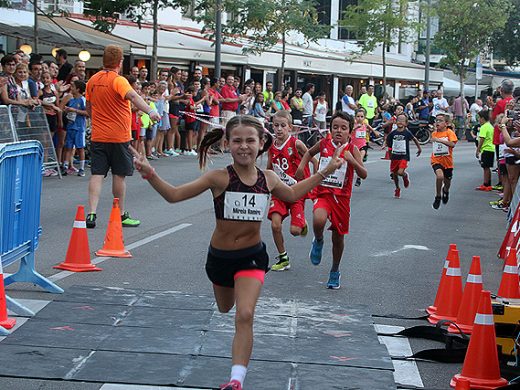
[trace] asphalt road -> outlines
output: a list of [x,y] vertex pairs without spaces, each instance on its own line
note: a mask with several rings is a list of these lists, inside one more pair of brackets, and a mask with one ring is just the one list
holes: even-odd
[[[354,189],[351,205],[351,232],[347,237],[342,266],[342,289],[335,291],[325,289],[331,258],[330,232],[327,232],[322,265],[315,267],[307,259],[313,233],[304,238],[290,238],[286,225],[286,242],[292,265],[291,271],[281,273],[269,272],[263,294],[276,297],[319,298],[346,305],[359,302],[368,305],[372,314],[387,314],[420,315],[425,307],[433,303],[440,274],[449,244],[456,243],[460,252],[462,272],[465,279],[473,255],[481,256],[484,287],[496,293],[500,280],[502,263],[496,259],[496,252],[505,233],[505,213],[493,210],[487,202],[496,199],[496,194],[478,192],[473,189],[482,182],[482,171],[474,156],[474,144],[461,142],[455,150],[455,171],[449,203],[436,210],[431,207],[434,195],[434,176],[429,163],[430,145],[426,146],[423,155],[410,162],[411,187],[403,190],[401,199],[393,199],[393,185],[389,177],[389,162],[379,159],[383,154],[380,150],[369,151],[368,177],[359,188]],[[190,225],[132,250],[133,259],[109,259],[100,264],[104,272],[78,273],[57,281],[64,289],[76,285],[110,286],[211,294],[212,290],[204,270],[205,255],[214,224],[213,207],[210,192],[180,204],[168,204],[138,175],[128,179],[127,209],[143,222],[140,227],[124,229],[125,243],[130,244],[182,224]],[[68,176],[63,179],[44,178],[41,223],[43,230],[37,255],[37,269],[46,276],[58,273],[51,267],[64,260],[77,205],[86,204],[88,179]],[[174,184],[184,183],[201,175],[195,157],[182,157],[159,160],[154,164],[159,174]],[[426,388],[449,388],[450,377],[461,369],[460,365],[419,363],[420,373]],[[98,389],[100,385],[0,378],[0,389]],[[104,186],[98,214],[98,228],[89,231],[90,248],[93,252],[101,247],[111,207],[110,183]],[[13,298],[54,299],[52,295],[28,285],[16,284],[7,288]],[[272,240],[269,223],[264,223],[261,229],[273,261],[277,253]],[[377,318],[378,323],[406,326],[418,324],[412,321]],[[440,346],[435,343],[411,340],[413,351]],[[230,155],[216,156],[211,167],[222,167],[229,163]],[[307,202],[306,217],[311,220],[311,203]]]

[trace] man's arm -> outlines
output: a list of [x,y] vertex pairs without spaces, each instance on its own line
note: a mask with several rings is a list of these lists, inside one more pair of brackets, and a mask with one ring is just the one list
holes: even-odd
[[162,119],[160,114],[156,110],[151,108],[135,91],[136,90],[130,89],[125,96],[125,99],[128,100],[136,106],[139,110],[144,112],[148,114],[152,120],[159,121]]

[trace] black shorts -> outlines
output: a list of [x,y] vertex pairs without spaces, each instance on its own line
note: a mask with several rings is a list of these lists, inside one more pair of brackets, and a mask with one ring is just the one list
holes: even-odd
[[132,176],[133,172],[133,159],[128,147],[131,142],[121,143],[113,143],[91,142],[91,173],[94,175],[101,175],[106,176],[110,169],[113,175],[124,176]]
[[502,176],[507,175],[508,173],[507,169],[507,165],[505,164],[499,164],[499,171]]
[[445,178],[449,180],[451,180],[453,176],[453,168],[446,168],[440,164],[434,164],[433,163],[432,168],[434,171],[434,172],[439,169],[441,169],[443,172]]
[[195,122],[190,122],[192,123],[185,122],[185,131],[194,131],[196,126],[196,122],[197,124],[196,120]]
[[480,159],[480,163],[482,168],[492,168],[494,164],[494,161],[495,153],[490,151],[482,151],[481,154]]
[[48,124],[50,132],[54,133],[55,132],[58,130],[57,115],[46,115],[46,117]]
[[517,165],[517,161],[519,160],[517,157],[513,156],[508,156],[510,157],[506,157],[506,164],[511,165]]
[[213,284],[225,287],[234,287],[234,276],[238,271],[257,269],[267,272],[268,270],[269,257],[266,251],[266,247],[265,243],[261,242],[253,247],[232,251],[228,251],[216,249],[210,246],[208,252],[207,261],[205,266],[208,277]]

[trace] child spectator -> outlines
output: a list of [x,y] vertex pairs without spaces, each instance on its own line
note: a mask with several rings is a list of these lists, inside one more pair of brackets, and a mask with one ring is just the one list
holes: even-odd
[[65,110],[67,118],[67,123],[65,145],[64,169],[69,174],[75,173],[69,165],[69,161],[72,156],[72,151],[75,147],[79,155],[80,163],[78,176],[85,177],[85,144],[86,122],[87,113],[86,108],[86,101],[84,96],[86,85],[84,81],[76,80],[71,85],[71,90],[72,97],[67,103]]
[[476,158],[479,159],[481,167],[483,168],[483,184],[476,188],[476,190],[485,191],[492,191],[491,180],[491,169],[494,164],[495,148],[493,141],[494,128],[489,121],[489,110],[482,110],[477,115],[480,123],[479,142],[476,151]]

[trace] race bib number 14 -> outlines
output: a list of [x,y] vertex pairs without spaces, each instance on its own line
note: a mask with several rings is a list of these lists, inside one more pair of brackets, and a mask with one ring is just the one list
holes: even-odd
[[269,204],[269,194],[263,194],[240,192],[226,192],[224,202],[224,218],[233,220],[256,221],[262,221],[266,210]]

